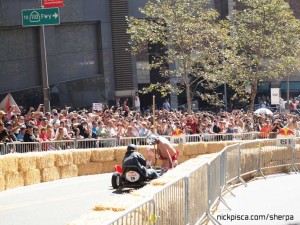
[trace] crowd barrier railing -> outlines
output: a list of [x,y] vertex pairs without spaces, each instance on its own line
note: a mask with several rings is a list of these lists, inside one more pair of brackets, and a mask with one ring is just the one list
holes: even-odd
[[2,155],[6,154],[6,147],[4,143],[0,143],[0,155]]
[[[242,177],[253,172],[253,176],[261,176],[266,178],[263,172],[273,168],[282,168],[277,172],[289,170],[297,172],[297,167],[300,163],[299,150],[300,152],[300,138],[294,138],[290,146],[282,146],[280,141],[271,139],[251,141],[226,147],[220,152],[208,163],[200,166],[187,173],[184,177],[180,177],[176,180],[160,189],[153,197],[155,217],[158,220],[152,223],[157,225],[164,224],[184,224],[186,225],[199,224],[210,219],[215,224],[222,224],[212,215],[212,209],[219,201],[229,208],[222,196],[234,182],[238,182],[246,184]],[[117,218],[119,219],[128,216],[126,211]],[[108,223],[104,225],[114,225],[117,223]]]
[[155,203],[155,210],[156,214],[160,219],[155,223],[156,225],[175,224],[185,224],[187,218],[186,203],[187,205],[186,199],[188,192],[187,193],[186,178],[182,177],[174,182],[165,186],[162,190],[155,194],[153,198]]
[[[120,146],[128,146],[129,144],[144,145],[149,145],[147,137],[113,137],[111,138],[97,138],[81,139],[77,140],[73,139],[67,140],[55,140],[43,142],[14,142],[2,143],[1,148],[0,155],[18,152],[23,153],[37,151],[59,150],[72,149],[83,149],[100,148]],[[186,142],[219,141],[235,141],[260,139],[264,139],[263,137],[259,137],[261,133],[257,132],[248,132],[250,133],[230,134],[190,134],[185,136]],[[164,136],[166,139],[171,140],[171,136]]]
[[132,225],[153,224],[157,219],[155,215],[154,199],[150,198],[140,203],[136,206],[126,210],[125,215],[121,215],[115,219],[112,219],[112,221],[109,221],[102,225],[115,225],[128,224]]

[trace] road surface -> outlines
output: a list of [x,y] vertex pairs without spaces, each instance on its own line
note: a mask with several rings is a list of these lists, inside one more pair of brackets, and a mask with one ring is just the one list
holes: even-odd
[[242,184],[231,191],[237,197],[234,197],[229,193],[224,196],[225,201],[231,209],[225,208],[224,204],[220,203],[217,211],[212,215],[223,225],[296,225],[300,225],[300,209],[299,205],[300,197],[300,174],[293,174],[288,175],[286,174],[279,174],[267,176],[266,180],[262,178],[258,180],[248,182],[246,187]]
[[2,192],[0,192],[0,225],[65,225],[91,210],[96,205],[100,202],[118,195],[114,191],[111,186],[111,179],[112,173],[107,174],[93,175],[58,180],[51,182],[42,183],[34,185],[22,187]]

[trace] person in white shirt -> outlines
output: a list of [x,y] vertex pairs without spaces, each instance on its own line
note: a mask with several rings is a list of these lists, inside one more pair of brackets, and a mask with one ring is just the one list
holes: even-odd
[[136,111],[140,111],[140,100],[138,94],[138,92],[136,92],[134,98],[134,106]]

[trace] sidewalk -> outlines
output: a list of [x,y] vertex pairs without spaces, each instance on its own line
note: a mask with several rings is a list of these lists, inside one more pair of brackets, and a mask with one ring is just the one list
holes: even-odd
[[[231,191],[235,196],[235,197],[228,193],[223,198],[231,209],[230,211],[223,203],[219,203],[218,209],[213,215],[221,224],[226,225],[228,224],[233,225],[286,225],[300,225],[300,174],[293,174],[288,175],[286,174],[279,174],[267,176],[266,179],[260,178],[256,180],[248,182],[246,187],[242,184]],[[210,220],[209,224],[213,224]]]

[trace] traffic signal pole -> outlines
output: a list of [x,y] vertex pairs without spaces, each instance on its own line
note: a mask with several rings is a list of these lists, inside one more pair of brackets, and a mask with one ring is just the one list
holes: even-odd
[[[48,78],[47,56],[46,49],[45,36],[45,32],[44,25],[43,25],[39,27],[40,49],[41,51],[41,60],[42,84],[43,88],[44,106],[44,110],[45,112],[49,112],[51,110],[50,105],[50,92]],[[41,8],[44,8],[43,4],[43,0],[41,0]]]

